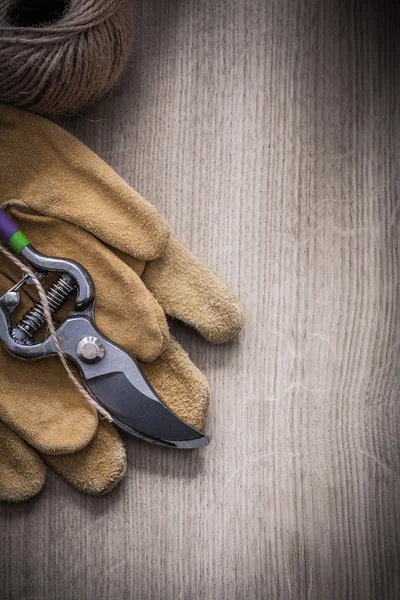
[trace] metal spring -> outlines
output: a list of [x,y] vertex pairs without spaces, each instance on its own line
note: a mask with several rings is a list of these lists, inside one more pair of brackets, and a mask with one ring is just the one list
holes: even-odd
[[[61,274],[58,278],[46,291],[46,295],[50,309],[53,314],[57,312],[65,303],[75,289],[75,284],[73,278],[66,274]],[[38,302],[28,311],[17,325],[17,328],[25,334],[31,336],[42,328],[45,322],[43,307],[41,302]]]

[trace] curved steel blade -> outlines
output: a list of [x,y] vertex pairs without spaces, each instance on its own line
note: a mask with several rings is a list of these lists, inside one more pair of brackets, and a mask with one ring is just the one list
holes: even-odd
[[[117,423],[128,432],[148,438],[157,443],[182,448],[193,448],[206,445],[210,442],[207,437],[193,429],[182,421],[157,399],[149,386],[146,395],[128,379],[124,373],[116,372],[86,380],[86,385],[100,402],[112,415]],[[137,377],[145,377],[138,373]]]
[[[111,415],[117,425],[127,432],[156,444],[179,448],[195,448],[208,445],[210,440],[207,436],[187,425],[161,402],[142,372],[137,362],[118,346],[103,336],[95,327],[90,318],[79,316],[68,317],[57,331],[60,344],[64,353],[70,357],[80,368],[86,386]],[[88,364],[78,357],[76,349],[80,340],[91,335],[101,340],[105,351],[103,359],[96,364]]]

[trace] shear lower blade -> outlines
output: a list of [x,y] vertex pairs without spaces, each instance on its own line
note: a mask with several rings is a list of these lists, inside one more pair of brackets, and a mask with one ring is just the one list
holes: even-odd
[[[195,448],[208,445],[210,440],[207,436],[189,426],[181,420],[162,403],[142,372],[138,363],[121,348],[101,334],[94,325],[91,316],[73,313],[57,330],[61,347],[64,353],[78,365],[84,382],[88,389],[112,416],[119,427],[131,434],[150,442],[165,446],[180,448]],[[99,359],[90,355],[86,356],[80,347],[83,343],[93,349],[101,347],[102,351]],[[53,345],[48,349],[53,353],[57,352]]]
[[143,380],[140,390],[128,380],[123,372],[115,372],[93,378],[85,383],[96,397],[113,416],[117,425],[129,433],[157,444],[179,448],[196,448],[209,445],[209,437],[192,428],[181,420],[164,405],[155,395],[149,385],[147,390],[143,390]]

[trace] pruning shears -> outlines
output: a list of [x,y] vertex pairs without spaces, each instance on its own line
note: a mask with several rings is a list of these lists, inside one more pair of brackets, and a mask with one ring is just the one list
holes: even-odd
[[[73,260],[46,256],[35,250],[19,228],[5,211],[0,208],[0,240],[7,244],[35,270],[36,277],[42,282],[48,274],[57,273],[57,278],[45,290],[51,313],[56,314],[75,293],[74,307],[69,314],[57,327],[57,337],[62,351],[68,359],[77,365],[85,388],[110,414],[116,425],[126,432],[154,444],[178,448],[195,448],[209,445],[209,437],[187,425],[162,402],[142,372],[136,360],[123,349],[105,336],[96,328],[94,317],[95,290],[91,276],[83,266]],[[19,288],[33,283],[25,274],[22,279],[0,297],[0,338],[7,350],[18,358],[35,359],[58,354],[52,336],[37,342],[34,337],[45,325],[44,309],[41,302],[36,303],[17,323],[13,323],[12,314],[20,304]]]

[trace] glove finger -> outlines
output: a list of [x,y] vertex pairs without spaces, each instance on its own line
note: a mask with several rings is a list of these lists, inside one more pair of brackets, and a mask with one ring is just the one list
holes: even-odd
[[[77,261],[85,267],[93,278],[96,291],[95,318],[100,330],[111,339],[125,348],[135,356],[146,361],[154,360],[161,352],[168,337],[168,326],[162,309],[136,273],[110,249],[86,231],[72,226],[65,222],[29,212],[13,207],[9,212],[38,250],[50,256],[64,256]],[[135,265],[139,270],[141,262],[135,260]],[[5,268],[11,269],[9,261]]]
[[43,455],[44,460],[58,473],[79,491],[94,495],[100,495],[109,492],[119,483],[126,473],[126,452],[122,441],[115,427],[101,420],[93,440],[85,448],[73,454],[56,456],[48,455]]
[[16,433],[11,430],[4,424],[0,422],[0,501],[15,502],[20,502],[29,499],[38,493],[44,485],[46,474],[44,465],[38,454],[23,441]]
[[111,248],[114,253],[120,260],[124,262],[140,277],[141,277],[145,268],[146,262],[138,259],[130,255],[115,248]]
[[164,253],[159,259],[147,263],[142,276],[143,281],[167,314],[173,318],[180,320],[194,328],[208,341],[214,343],[226,342],[237,334],[242,328],[244,319],[243,310],[234,294],[224,282],[206,266],[202,263],[180,242],[172,235]]
[[[0,375],[2,382],[2,392],[0,396],[0,418],[26,441],[37,449],[45,452],[60,453],[73,452],[86,446],[92,438],[97,428],[97,416],[93,410],[81,397],[68,378],[57,357],[48,357],[42,361],[21,361],[7,352],[4,348],[0,348]],[[0,290],[4,291],[12,287],[12,282],[0,273]],[[28,300],[24,292],[20,291],[22,304],[26,304]]]
[[162,254],[171,231],[155,208],[131,188],[102,160],[69,133],[48,120],[16,108],[0,105],[0,136],[2,140],[0,151],[0,196],[3,202],[21,200],[40,213],[61,219],[86,229],[106,243],[143,260],[154,259]]
[[183,349],[174,339],[170,338],[164,352],[154,361],[150,363],[141,363],[141,367],[153,387],[163,402],[180,418],[188,424],[198,430],[203,428],[208,411],[210,396],[209,386],[206,378],[202,372],[197,368]]

